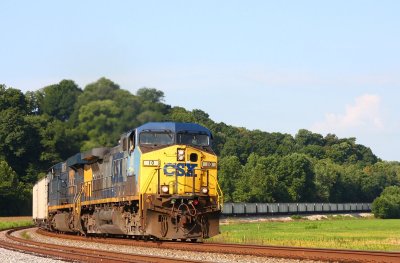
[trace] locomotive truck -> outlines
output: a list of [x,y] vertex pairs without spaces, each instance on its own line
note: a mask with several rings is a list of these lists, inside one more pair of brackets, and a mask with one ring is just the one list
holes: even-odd
[[111,147],[95,148],[75,155],[62,162],[56,164],[49,169],[46,177],[42,178],[33,188],[33,219],[36,224],[51,231],[72,232],[83,235],[100,234],[130,236],[137,238],[199,241],[219,234],[219,219],[222,203],[222,193],[217,180],[217,157],[211,148],[212,134],[207,128],[193,123],[161,122],[153,122],[145,124],[122,135],[117,146]]

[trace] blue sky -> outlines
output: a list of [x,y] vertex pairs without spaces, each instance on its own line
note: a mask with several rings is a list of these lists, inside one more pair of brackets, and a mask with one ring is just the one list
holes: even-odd
[[370,147],[382,159],[400,161],[400,107],[398,103],[400,92],[400,1],[249,1],[0,1],[0,83],[23,90],[36,90],[64,79],[73,79],[82,87],[104,76],[133,92],[144,86],[164,90],[166,103],[191,109],[198,108],[210,114],[212,119],[232,125],[272,132],[276,131],[294,134],[302,128],[325,134],[334,133],[341,137],[356,137],[358,142]]

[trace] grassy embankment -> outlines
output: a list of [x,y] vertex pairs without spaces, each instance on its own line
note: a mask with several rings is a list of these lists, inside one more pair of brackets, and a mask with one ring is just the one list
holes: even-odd
[[323,220],[312,221],[308,220],[300,220],[285,222],[272,222],[240,223],[236,222],[221,226],[221,234],[208,240],[211,242],[218,242],[265,245],[305,247],[368,250],[393,251],[400,251],[400,219],[394,220],[347,218],[331,218]]
[[32,217],[0,217],[0,230],[16,227],[23,226],[28,226],[33,225],[32,221]]

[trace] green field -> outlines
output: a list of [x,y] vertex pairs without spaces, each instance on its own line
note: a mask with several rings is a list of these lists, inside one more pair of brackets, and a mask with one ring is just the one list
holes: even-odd
[[303,247],[367,250],[394,251],[400,251],[400,219],[395,220],[369,219],[353,219],[342,218],[340,219],[331,219],[311,221],[307,220],[300,220],[285,222],[273,222],[233,223],[225,225],[221,225],[221,234],[208,240],[210,242],[219,242],[248,244]]
[[28,226],[33,225],[31,217],[0,217],[0,230],[16,227],[23,226]]

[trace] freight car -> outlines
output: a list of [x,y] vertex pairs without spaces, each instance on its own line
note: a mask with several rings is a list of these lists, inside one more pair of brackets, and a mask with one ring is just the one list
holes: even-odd
[[154,122],[145,124],[122,135],[118,145],[112,148],[96,148],[73,156],[49,168],[47,176],[38,182],[33,189],[33,218],[36,224],[53,231],[80,233],[84,235],[93,234],[110,234],[149,239],[192,240],[201,240],[219,234],[219,218],[221,210],[222,193],[217,180],[217,157],[211,147],[212,133],[204,127],[194,123]]
[[363,212],[371,212],[371,203],[225,203],[222,211],[222,215],[227,216],[255,215],[299,214],[306,213],[312,214],[319,213],[340,213]]

